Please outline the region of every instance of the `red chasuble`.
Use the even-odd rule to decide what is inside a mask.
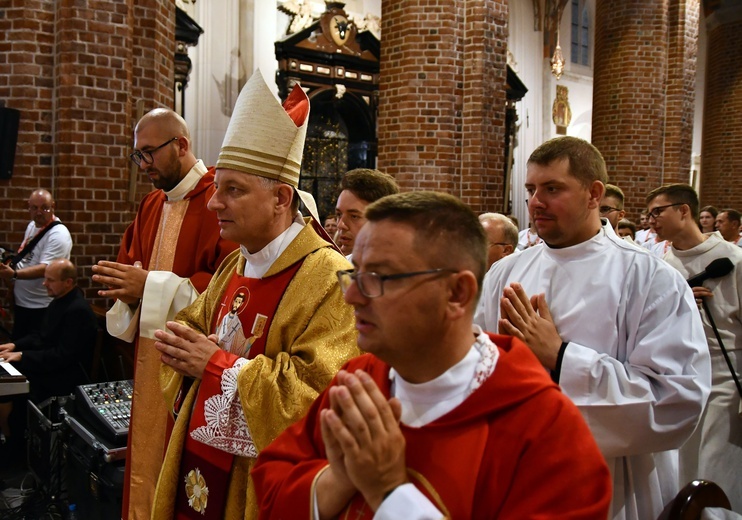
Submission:
[[[222,296],[219,313],[215,311],[211,331],[218,336],[221,350],[216,352],[209,361],[204,372],[192,413],[180,466],[178,495],[176,499],[176,519],[222,519],[225,502],[235,452],[257,456],[254,445],[239,428],[248,426],[225,420],[226,414],[219,416],[215,410],[214,399],[218,402],[224,392],[222,388],[225,370],[232,368],[241,358],[252,359],[265,352],[265,342],[273,317],[286,289],[304,261],[300,261],[276,275],[261,279],[249,278],[234,273]],[[232,406],[240,408],[236,413],[241,414],[239,396],[235,395]],[[193,437],[208,438],[210,445],[197,440]],[[219,449],[213,445],[219,445],[230,451]]]
[[[552,382],[529,348],[515,338],[492,335],[500,354],[493,374],[460,405],[432,423],[418,428],[400,425],[406,441],[406,463],[409,479],[447,518],[458,519],[606,519],[612,493],[608,469],[588,428],[575,406]],[[261,518],[310,518],[312,485],[318,472],[328,465],[321,435],[319,412],[330,406],[326,390],[315,402],[305,418],[287,429],[270,445],[261,452],[251,474],[259,501]],[[369,374],[386,397],[390,396],[389,366],[369,353],[348,362],[344,367],[349,373],[361,368]],[[339,518],[370,519],[374,513],[358,493],[340,514]]]

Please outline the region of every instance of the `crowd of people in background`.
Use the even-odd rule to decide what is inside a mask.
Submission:
[[[592,144],[570,136],[549,140],[530,154],[526,175],[529,221],[522,230],[513,215],[474,212],[453,195],[431,192],[402,192],[393,177],[375,169],[353,169],[342,176],[334,214],[319,220],[312,197],[298,188],[310,100],[298,85],[280,105],[258,72],[240,92],[216,166],[208,169],[193,153],[187,123],[172,110],[154,109],[137,122],[131,159],[151,180],[155,190],[146,196],[122,240],[117,260],[103,259],[91,269],[102,296],[117,299],[107,316],[108,333],[134,343],[134,394],[122,518],[333,518],[353,512],[355,518],[656,519],[686,483],[699,477],[715,481],[730,498],[732,510],[742,514],[742,389],[737,378],[742,366],[742,232],[739,211],[700,206],[697,192],[686,183],[661,186],[646,195],[646,207],[637,223],[627,219],[622,188],[609,183],[604,158]],[[46,190],[35,190],[28,201],[32,220],[15,258],[0,267],[0,278],[15,280],[16,326],[11,343],[0,344],[0,358],[39,378],[44,366],[80,365],[77,379],[32,379],[32,399],[65,392],[86,378],[96,321],[77,286],[70,234],[54,214],[54,200]],[[0,432],[8,438],[9,403],[0,403]]]

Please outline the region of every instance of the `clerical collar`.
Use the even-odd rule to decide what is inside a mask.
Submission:
[[[590,239],[575,245],[561,248],[552,248],[546,242],[544,250],[547,255],[562,261],[584,259],[593,254],[600,255],[604,252],[603,248],[608,241],[612,241],[616,242],[621,240],[612,228],[610,224],[606,219],[601,219],[602,226],[598,232]]]
[[[201,179],[208,171],[202,160],[198,160],[185,176],[172,190],[164,192],[169,201],[176,201],[181,200],[191,191],[192,191]]]
[[[245,246],[241,245],[240,250],[243,256],[246,260],[243,276],[254,278],[262,278],[276,260],[286,249],[301,231],[305,225],[303,218],[301,213],[297,212],[292,224],[284,231],[263,248],[255,253],[250,253]]]
[[[389,374],[391,385],[391,394],[400,400],[402,407],[401,422],[409,426],[418,427],[426,425],[449,412],[459,405],[488,378],[492,375],[499,357],[497,348],[479,326],[473,325],[475,339],[468,353],[461,360],[435,379],[421,384],[408,383],[391,367]]]

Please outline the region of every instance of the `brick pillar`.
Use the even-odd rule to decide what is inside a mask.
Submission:
[[[0,30],[6,35],[0,45],[0,97],[8,107],[21,110],[21,119],[13,178],[0,182],[0,199],[8,201],[1,210],[4,225],[0,230],[0,245],[18,247],[29,218],[25,203],[31,190],[40,187],[49,189],[56,198],[58,215],[70,229],[73,239],[72,260],[81,268],[79,283],[94,302],[104,306],[110,303],[95,298],[97,287],[91,286],[89,266],[100,259],[115,259],[123,230],[132,219],[141,195],[152,189],[149,181],[140,177],[135,185],[137,192],[134,204],[127,201],[130,171],[128,157],[132,143],[136,101],[143,98],[146,109],[159,105],[172,106],[175,6],[170,0],[127,1],[102,0],[95,2],[77,2],[73,0],[27,2],[20,0],[11,0],[0,18]]]
[[[4,201],[0,208],[0,245],[6,249],[18,247],[30,218],[27,208],[28,197],[32,190],[41,186],[51,187],[53,154],[52,123],[54,61],[52,55],[54,43],[54,20],[53,1],[37,2],[32,5],[20,0],[14,0],[3,9],[0,18],[0,34],[5,35],[0,41],[0,98],[7,107],[21,111],[13,179],[0,181],[0,200]]]
[[[463,76],[462,147],[460,197],[478,212],[490,211],[507,212],[507,200],[503,199],[506,91],[507,59],[507,39],[508,7],[507,0],[493,1],[466,1],[463,39]]]
[[[382,0],[384,31],[381,60],[379,117],[379,168],[395,176],[404,190],[419,189],[445,191],[461,197],[477,211],[500,209],[502,205],[502,181],[503,171],[507,20],[507,4],[505,0],[456,0],[449,2],[430,0],[395,1]]]
[[[672,0],[669,7],[668,73],[666,103],[664,159],[664,183],[688,183],[690,179],[691,159],[693,143],[693,129],[695,106],[695,83],[698,46],[699,0]]]
[[[739,186],[739,177],[742,171],[742,80],[740,65],[742,61],[742,5],[731,1],[722,1],[716,11],[706,13],[708,44],[703,129],[700,194],[703,204],[712,204],[719,208],[728,207],[742,209],[742,191]]]
[[[629,218],[636,218],[645,204],[645,197],[648,192],[662,183],[663,159],[663,135],[666,104],[664,87],[667,64],[667,2],[636,0],[596,0],[592,141],[605,157],[610,181],[621,187],[626,195],[626,206]]]

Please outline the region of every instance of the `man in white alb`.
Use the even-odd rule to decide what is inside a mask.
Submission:
[[[678,491],[677,450],[693,432],[709,393],[710,379],[709,355],[700,318],[690,287],[679,274],[665,263],[618,238],[609,222],[600,219],[599,208],[607,178],[605,163],[597,149],[585,141],[572,137],[561,137],[544,143],[528,158],[526,183],[530,217],[545,245],[522,252],[517,259],[505,258],[490,268],[474,322],[488,329],[522,338],[582,412],[611,470],[614,485],[610,519],[655,519]]]
[[[718,232],[703,234],[697,224],[699,203],[697,194],[691,185],[673,184],[654,189],[647,197],[649,214],[655,222],[655,228],[661,238],[672,241],[672,246],[664,259],[687,279],[704,272],[712,261],[727,257],[734,266],[730,273],[704,281],[702,285],[693,288],[694,296],[705,301],[706,307],[701,313],[711,357],[713,383],[710,396],[699,426],[691,438],[680,450],[681,486],[698,478],[708,479],[719,485],[729,498],[735,511],[742,512],[742,480],[739,475],[742,464],[742,419],[740,415],[740,396],[717,339],[706,309],[709,311],[736,373],[742,374],[742,270],[739,266],[742,261],[742,249],[725,239]]]

